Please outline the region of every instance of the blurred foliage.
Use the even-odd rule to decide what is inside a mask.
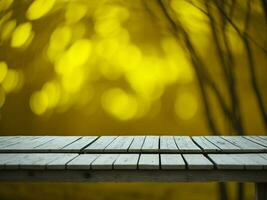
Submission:
[[[0,134],[62,134],[66,135],[157,134],[173,134],[190,135],[226,133],[233,134],[266,134],[266,113],[267,37],[266,14],[261,0],[226,0],[222,1],[196,0],[109,0],[34,0],[0,0]],[[50,185],[34,186],[29,184],[23,185],[1,184],[0,199],[33,199],[38,197],[30,194],[38,188],[45,194],[51,192],[56,199],[76,198],[81,199],[108,199],[116,194],[117,200],[127,193],[129,198],[160,199],[170,192],[174,198],[188,196],[192,199],[199,199],[202,190],[204,199],[211,194],[205,190],[215,191],[212,184],[203,187],[197,184],[191,187],[180,184],[159,185],[155,184],[134,184],[129,186],[118,184],[98,184],[87,186],[63,185],[54,188],[78,188],[66,196],[56,194]],[[103,187],[112,192],[99,196],[95,191],[100,191]],[[246,196],[251,199],[251,185]],[[12,194],[12,187],[18,188],[18,192]],[[190,192],[196,186],[197,196]]]

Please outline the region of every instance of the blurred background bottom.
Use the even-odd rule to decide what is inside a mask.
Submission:
[[[205,199],[214,200],[219,199],[218,194],[218,183],[74,183],[1,183],[0,186],[0,200],[14,200],[12,199],[30,200],[36,199],[41,200],[51,199],[64,200],[70,199],[81,200],[110,200],[114,199],[119,200],[149,200],[166,200],[207,200]],[[253,183],[245,183],[245,199],[250,200],[254,199],[254,187]],[[227,183],[227,187],[229,192],[229,200],[238,199],[235,195],[236,187],[237,183]]]

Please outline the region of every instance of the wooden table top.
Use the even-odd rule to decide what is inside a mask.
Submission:
[[[0,180],[29,180],[98,181],[207,181],[225,181],[229,180],[238,181],[250,181],[267,182],[267,136],[195,136],[191,137],[187,136],[0,136]]]

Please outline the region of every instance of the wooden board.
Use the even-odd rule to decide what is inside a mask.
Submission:
[[[179,151],[176,144],[173,136],[160,136],[160,152],[179,152]]]
[[[145,136],[134,136],[133,142],[131,144],[128,150],[130,152],[141,152],[142,147],[145,140]]]
[[[86,136],[84,137],[83,137],[66,146],[62,149],[62,152],[76,152],[76,153],[80,152],[85,148],[91,144],[96,140],[97,140],[98,136]]]
[[[161,165],[161,169],[166,170],[170,170],[185,169],[186,167],[186,165],[181,155],[179,154],[161,154],[160,157]]]
[[[97,159],[92,162],[91,167],[92,169],[103,170],[111,170],[113,168],[113,164],[117,158],[118,158],[119,154],[101,154],[100,156],[96,158]]]
[[[200,152],[202,151],[192,140],[189,136],[174,136],[175,141],[178,148],[180,152]]]
[[[224,169],[229,170],[227,169],[234,170],[240,170],[244,169],[244,165],[232,157],[231,157],[227,154],[208,154],[208,157],[216,164],[216,168],[219,169]]]
[[[243,150],[239,147],[233,144],[219,136],[205,136],[206,139],[218,147],[219,147],[222,152],[242,152]]]
[[[214,168],[213,163],[203,155],[201,154],[184,154],[183,156],[187,165],[188,169],[199,170],[206,170],[212,169]]]
[[[143,152],[158,152],[159,150],[159,136],[146,136],[144,143],[141,150]]]
[[[133,137],[131,136],[120,136],[118,137],[109,144],[104,150],[106,152],[127,152],[133,140]]]
[[[215,145],[208,140],[203,136],[193,136],[192,138],[194,142],[198,144],[204,152],[219,152],[220,150],[220,148]]]
[[[74,158],[74,159],[67,163],[67,169],[71,169],[73,170],[77,169],[82,170],[87,170],[91,169],[91,163],[98,157],[99,157],[100,154],[82,154],[78,156]]]
[[[136,170],[137,168],[139,158],[139,154],[120,154],[114,163],[114,169],[129,169]]]
[[[39,152],[52,152],[50,151],[56,152],[60,152],[64,147],[69,145],[71,144],[80,138],[82,137],[80,136],[70,136],[66,137],[62,136],[58,136],[56,137],[50,141],[46,143],[36,147],[34,148]]]
[[[138,165],[138,167],[139,169],[150,170],[160,169],[159,159],[159,155],[157,154],[141,154],[140,159]]]
[[[253,142],[244,138],[245,137],[239,136],[222,136],[222,138],[228,141],[236,146],[241,147],[239,148],[245,150],[243,151],[256,152],[263,152],[267,150],[267,148],[259,144]]]
[[[48,136],[43,137],[41,136],[38,137],[38,136],[31,139],[26,139],[17,143],[3,147],[0,150],[0,152],[36,152],[38,151],[34,148],[38,148],[38,147],[47,143],[53,140],[56,137]]]
[[[65,154],[61,154],[61,156],[54,160],[48,163],[47,162],[46,168],[49,169],[59,170],[60,169],[66,169],[66,166],[68,162],[72,162],[70,161],[72,160],[78,156],[78,154],[73,154],[63,153]]]
[[[253,142],[257,144],[259,144],[267,148],[267,140],[264,139],[260,137],[256,136],[244,136],[244,138]]]
[[[106,147],[113,141],[118,137],[116,136],[102,136],[100,137],[95,141],[83,150],[85,152],[103,152]]]

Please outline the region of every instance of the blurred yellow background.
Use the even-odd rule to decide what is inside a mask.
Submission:
[[[152,134],[157,135],[258,134],[266,134],[267,62],[267,15],[260,0],[229,0],[221,1],[187,0],[56,0],[0,0],[0,135],[7,135],[133,135]],[[65,184],[0,183],[0,199],[160,199],[218,199],[218,188],[216,183],[195,184],[175,183],[129,183]],[[229,199],[237,199],[236,184],[227,184]],[[245,184],[245,199],[253,199],[253,184]]]

